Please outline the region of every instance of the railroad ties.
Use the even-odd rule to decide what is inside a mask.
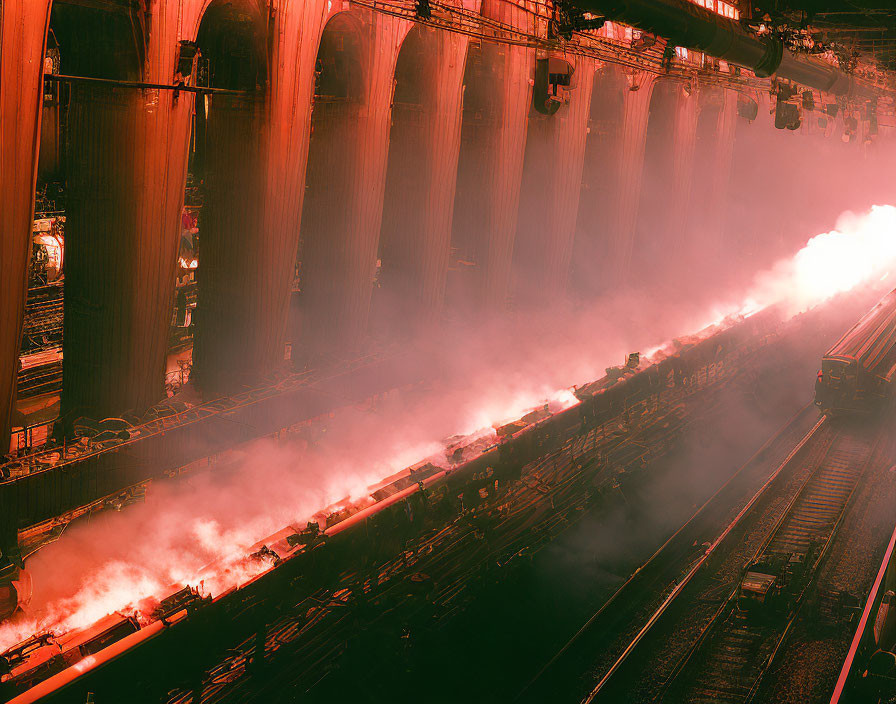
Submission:
[[[841,517],[872,453],[872,445],[864,436],[841,430],[750,563],[745,579],[729,597],[667,683],[663,701],[724,704],[742,704],[755,698],[763,677],[785,638],[808,585],[839,525]],[[756,592],[749,592],[744,585],[752,575]],[[762,594],[751,601],[751,593]]]

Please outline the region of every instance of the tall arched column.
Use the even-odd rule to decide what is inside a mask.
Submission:
[[[460,137],[462,84],[467,37],[415,25],[404,42],[396,66],[396,89],[393,103],[389,158],[380,242],[382,286],[377,293],[377,323],[383,331],[408,332],[417,325],[437,319],[443,300],[447,269]]]
[[[678,94],[678,105],[676,110],[673,135],[672,170],[672,199],[673,207],[670,213],[670,229],[669,236],[671,245],[678,250],[684,250],[687,236],[685,230],[688,212],[690,207],[694,172],[694,160],[697,120],[698,96],[694,95],[695,89],[692,84],[683,84]]]
[[[145,396],[126,399],[121,407],[141,409],[166,397],[164,387],[177,264],[177,258],[193,115],[197,96],[190,92],[144,91],[138,115],[138,144],[142,145],[138,161],[138,177],[137,217],[139,238],[136,252],[140,274],[135,278],[135,298],[141,308],[138,314],[140,325],[131,344],[141,352],[133,358],[135,367],[145,364],[144,375],[150,375],[145,384]],[[153,5],[152,25],[147,48],[147,80],[153,83],[172,84],[178,72],[178,42],[183,36],[183,7],[191,0],[161,0]]]
[[[494,158],[493,167],[487,172],[492,175],[488,188],[493,204],[491,219],[485,224],[488,241],[485,288],[483,294],[484,302],[494,310],[503,310],[509,294],[513,251],[519,206],[519,198],[525,151],[526,117],[531,96],[531,88],[527,79],[529,66],[531,62],[530,52],[520,47],[510,46],[504,48],[506,60],[503,85],[504,114],[492,153]]]
[[[164,397],[164,377],[189,134],[193,95],[173,91],[74,83],[68,113],[66,293],[64,324],[62,414],[67,421],[82,414],[101,418],[142,410]],[[146,47],[131,27],[79,14],[77,8],[68,8],[55,19],[64,73],[173,84],[175,76],[179,12],[179,2],[157,3]],[[111,44],[110,52],[95,52],[90,30],[110,33],[99,38]]]
[[[0,264],[2,271],[0,278],[0,454],[4,454],[9,446],[10,419],[14,406],[29,258],[40,124],[40,112],[44,46],[49,12],[49,0],[4,0],[0,5],[0,136]]]
[[[249,351],[245,360],[252,378],[283,366],[288,318],[301,225],[312,113],[316,60],[322,34],[327,18],[349,3],[336,0],[283,0],[272,13],[272,57],[269,104],[271,124],[265,149],[264,220],[257,284],[251,292],[253,314],[265,325],[256,329],[260,339]]]
[[[315,101],[305,192],[300,249],[301,273],[301,324],[293,341],[293,359],[323,361],[355,354],[366,330],[374,280],[386,174],[394,64],[408,23],[390,16],[360,10],[336,14],[326,25],[318,54],[320,73]]]
[[[718,127],[718,147],[715,151],[712,167],[714,175],[713,181],[714,185],[713,200],[719,205],[713,214],[714,218],[713,227],[719,234],[718,241],[720,246],[724,243],[721,234],[723,213],[727,200],[733,163],[734,141],[738,117],[737,112],[738,94],[731,90],[724,90],[723,95],[723,102]]]
[[[521,304],[560,298],[566,293],[580,195],[588,117],[590,108],[595,61],[578,56],[574,74],[574,87],[569,94],[569,101],[553,115],[545,116],[530,109],[524,171],[520,197],[518,225],[513,259],[514,271],[514,299]]]

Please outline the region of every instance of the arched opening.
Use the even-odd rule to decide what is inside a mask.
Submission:
[[[672,215],[675,205],[675,154],[676,120],[682,88],[680,83],[670,80],[660,80],[655,84],[650,100],[638,213],[634,236],[629,278],[635,288],[651,288],[671,275],[670,269],[673,265],[671,254],[676,251],[680,243],[675,242],[672,231],[674,224]]]
[[[102,418],[158,399],[162,376],[148,373],[134,377],[132,344],[142,323],[141,312],[128,295],[138,271],[136,158],[137,118],[145,94],[125,83],[141,80],[145,49],[144,14],[133,8],[104,8],[78,4],[53,3],[45,64],[54,73],[119,81],[119,85],[75,81],[67,86],[45,81],[44,105],[46,122],[42,130],[40,172],[36,202],[37,216],[57,220],[47,228],[59,231],[64,214],[64,311],[62,329],[62,374],[61,413],[66,423],[83,414]],[[40,266],[45,258],[35,251],[35,262]]]
[[[727,181],[730,168],[730,142],[732,135],[725,127],[726,94],[723,89],[702,87],[699,94],[694,146],[692,188],[682,251],[691,265],[703,273],[701,287],[705,290],[716,274],[721,274],[720,261],[722,239],[720,231],[721,221],[727,195]]]
[[[60,52],[62,73],[77,76],[135,81],[140,79],[145,53],[145,41],[146,31],[143,13],[123,6],[119,8],[101,8],[99,2],[95,8],[86,3],[53,2],[50,24],[50,29]],[[48,41],[48,49],[53,43]]]
[[[437,80],[443,39],[436,30],[415,24],[404,40],[396,63],[387,171],[377,263],[374,280],[373,316],[374,334],[386,338],[411,332],[434,303],[424,291],[431,282],[425,279],[438,275],[431,270],[439,263],[426,260],[430,252],[427,240],[433,233],[428,232],[427,211],[434,166],[432,150],[432,123],[437,106]]]
[[[362,39],[357,20],[347,13],[339,13],[328,22],[323,32],[317,56],[310,139],[297,267],[298,290],[293,295],[293,360],[299,364],[324,357],[333,358],[346,354],[357,341],[366,319],[373,274],[373,250],[365,241],[378,234],[366,232],[364,206],[369,185],[360,182],[363,178],[359,165],[365,145],[364,112],[366,101]]]
[[[20,368],[17,381],[20,410],[25,411],[35,397],[50,397],[60,391],[62,379],[61,360],[63,329],[63,295],[65,248],[65,206],[66,184],[65,161],[66,125],[70,92],[68,84],[45,80],[43,87],[41,105],[41,127],[27,295],[20,353]],[[53,75],[61,73],[61,54],[54,30],[50,28],[46,41],[43,68],[45,74]],[[24,426],[30,420],[26,411],[20,419]]]
[[[622,133],[627,85],[624,74],[618,66],[607,64],[595,74],[588,124],[580,199],[570,277],[572,294],[586,300],[594,298],[606,289],[605,276],[607,272],[608,239],[617,235],[608,230],[613,203],[618,194],[618,162],[622,157]]]
[[[200,235],[193,247],[200,265],[197,270],[196,308],[193,314],[193,378],[202,388],[217,391],[231,390],[250,380],[269,360],[258,359],[259,342],[268,334],[271,311],[259,309],[255,293],[265,285],[262,260],[266,253],[263,228],[265,174],[263,148],[267,123],[265,105],[267,77],[266,24],[255,3],[215,0],[204,13],[197,37],[201,58],[200,81],[211,88],[239,91],[233,94],[215,93],[197,100],[195,152],[193,178],[201,184],[202,209],[198,224]]]
[[[502,75],[506,48],[480,41],[472,41],[468,48],[463,81],[463,108],[459,157],[446,292],[446,309],[451,314],[467,315],[481,305],[488,272],[489,246],[494,227],[494,207],[491,179],[496,177],[492,169],[500,168],[495,155],[497,134],[504,116],[499,80]]]

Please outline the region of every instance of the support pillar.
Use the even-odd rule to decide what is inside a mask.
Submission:
[[[62,416],[67,422],[83,414],[95,418],[115,417],[130,411],[139,413],[165,397],[164,383],[185,178],[193,95],[168,91],[73,83],[69,108],[67,175],[68,193],[65,304],[63,343],[63,388],[61,396]],[[158,3],[153,16],[154,31],[147,55],[145,80],[168,84],[174,79],[178,14],[177,2]]]
[[[696,204],[692,201],[697,117],[698,99],[695,86],[683,86],[678,95],[678,106],[675,112],[675,121],[673,131],[673,143],[670,197],[673,206],[669,214],[669,242],[674,249],[684,252],[689,235],[685,231],[688,213],[691,206]]]
[[[722,236],[723,218],[727,201],[733,157],[734,139],[737,116],[737,92],[718,88],[701,88],[700,94],[701,102],[700,110],[718,110],[718,114],[711,113],[715,119],[705,120],[701,113],[697,120],[698,132],[695,144],[694,173],[690,210],[688,239],[696,244],[700,251],[692,253],[700,262],[702,269],[709,271],[718,270],[725,244]]]
[[[8,450],[11,415],[14,410],[18,366],[27,280],[40,129],[40,117],[43,58],[50,5],[49,0],[3,0],[0,4],[0,141],[0,307],[0,456]]]
[[[694,141],[696,125],[696,97],[692,86],[671,78],[665,78],[655,85],[649,105],[649,116],[635,235],[632,274],[639,278],[631,283],[656,290],[657,285],[667,284],[678,268],[689,263],[683,252],[684,231],[693,172]]]
[[[528,81],[528,69],[531,60],[529,51],[521,47],[509,46],[504,48],[506,65],[504,72],[503,93],[503,116],[499,130],[487,155],[486,167],[489,178],[486,188],[493,206],[481,232],[486,233],[488,243],[483,300],[490,309],[500,311],[505,307],[510,288],[514,240],[516,231],[525,152],[526,128],[526,117],[531,98],[531,87]],[[502,51],[500,46],[490,45],[490,51]]]
[[[617,179],[621,166],[625,97],[628,92],[628,84],[620,66],[605,64],[595,74],[588,125],[576,232],[570,278],[571,292],[580,300],[591,301],[608,290],[608,267],[607,256],[610,238],[617,234],[608,229],[608,223],[620,196]]]

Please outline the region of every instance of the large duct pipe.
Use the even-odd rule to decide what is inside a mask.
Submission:
[[[810,88],[837,95],[874,96],[874,91],[857,83],[854,79],[835,67],[799,59],[784,48],[777,38],[770,36],[758,36],[747,32],[736,22],[685,0],[572,0],[584,10],[599,13],[611,19],[666,38],[675,45],[703,52],[732,64],[747,68],[761,77],[776,75]]]

